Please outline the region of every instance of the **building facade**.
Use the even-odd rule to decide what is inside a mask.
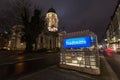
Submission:
[[[62,32],[58,32],[58,22],[59,20],[56,12],[55,9],[51,8],[47,11],[45,18],[46,22],[46,24],[43,29],[41,33],[39,34],[37,40],[36,38],[37,45],[37,49],[41,49],[43,48],[50,49],[59,48],[61,47],[61,43],[60,42],[62,38],[61,39],[62,35]],[[11,34],[12,33],[10,37],[9,44],[8,46],[10,50],[24,50],[26,46],[25,47],[25,43],[21,42],[21,38],[24,33],[23,34],[22,29],[25,27],[21,25],[15,25],[17,26],[13,26],[11,30]],[[33,43],[33,50],[35,49],[35,45]]]
[[[108,47],[111,47],[115,50],[113,51],[117,51],[117,48],[120,48],[120,1],[119,1],[113,16],[112,17],[110,22],[106,30],[106,34],[107,44]]]
[[[38,44],[37,48],[39,49],[44,48],[51,49],[56,48],[60,48],[61,44],[60,46],[60,34],[62,34],[58,32],[58,22],[59,20],[56,12],[55,9],[51,8],[47,11],[45,18],[46,22],[46,26],[44,28],[43,32],[40,34],[39,35],[37,42],[37,46]]]
[[[11,30],[11,34],[9,39],[8,46],[9,50],[24,50],[25,49],[25,42],[23,43],[22,41],[21,43],[21,38],[23,34],[24,34],[22,30],[24,27],[23,25],[16,25],[14,26],[13,26]]]

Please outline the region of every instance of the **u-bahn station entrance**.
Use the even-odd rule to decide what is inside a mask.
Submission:
[[[88,30],[83,31],[70,33],[65,33],[62,40],[62,46],[60,56],[60,67],[61,67],[69,69],[78,71],[87,73],[96,75],[100,74],[100,66],[99,53],[97,47],[98,46],[97,37],[94,33]]]

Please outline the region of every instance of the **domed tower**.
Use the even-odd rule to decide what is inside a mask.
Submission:
[[[58,17],[55,10],[56,9],[50,8],[46,14],[45,20],[46,18],[47,27],[48,31],[53,32],[57,32],[58,30]]]

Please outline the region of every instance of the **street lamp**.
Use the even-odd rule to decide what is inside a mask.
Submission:
[[[107,39],[104,39],[104,41],[107,41]]]

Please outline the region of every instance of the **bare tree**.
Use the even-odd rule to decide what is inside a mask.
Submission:
[[[37,35],[41,32],[43,25],[44,27],[43,23],[44,25],[44,20],[41,14],[41,11],[38,10],[34,10],[34,8],[33,8],[34,6],[30,0],[12,0],[11,3],[10,7],[11,6],[7,11],[7,18],[13,19],[14,23],[13,21],[14,24],[19,24],[24,25],[24,29],[23,30],[25,34],[23,36],[21,40],[25,41],[26,43],[26,47],[25,51],[30,52],[31,52],[33,47],[32,48],[32,44],[36,42],[35,40],[37,37]],[[33,11],[35,11],[37,12],[37,14],[34,12],[34,16],[33,17],[32,16]],[[31,17],[33,18],[31,20]],[[35,36],[34,38],[32,37]],[[38,31],[39,30],[41,31]]]

